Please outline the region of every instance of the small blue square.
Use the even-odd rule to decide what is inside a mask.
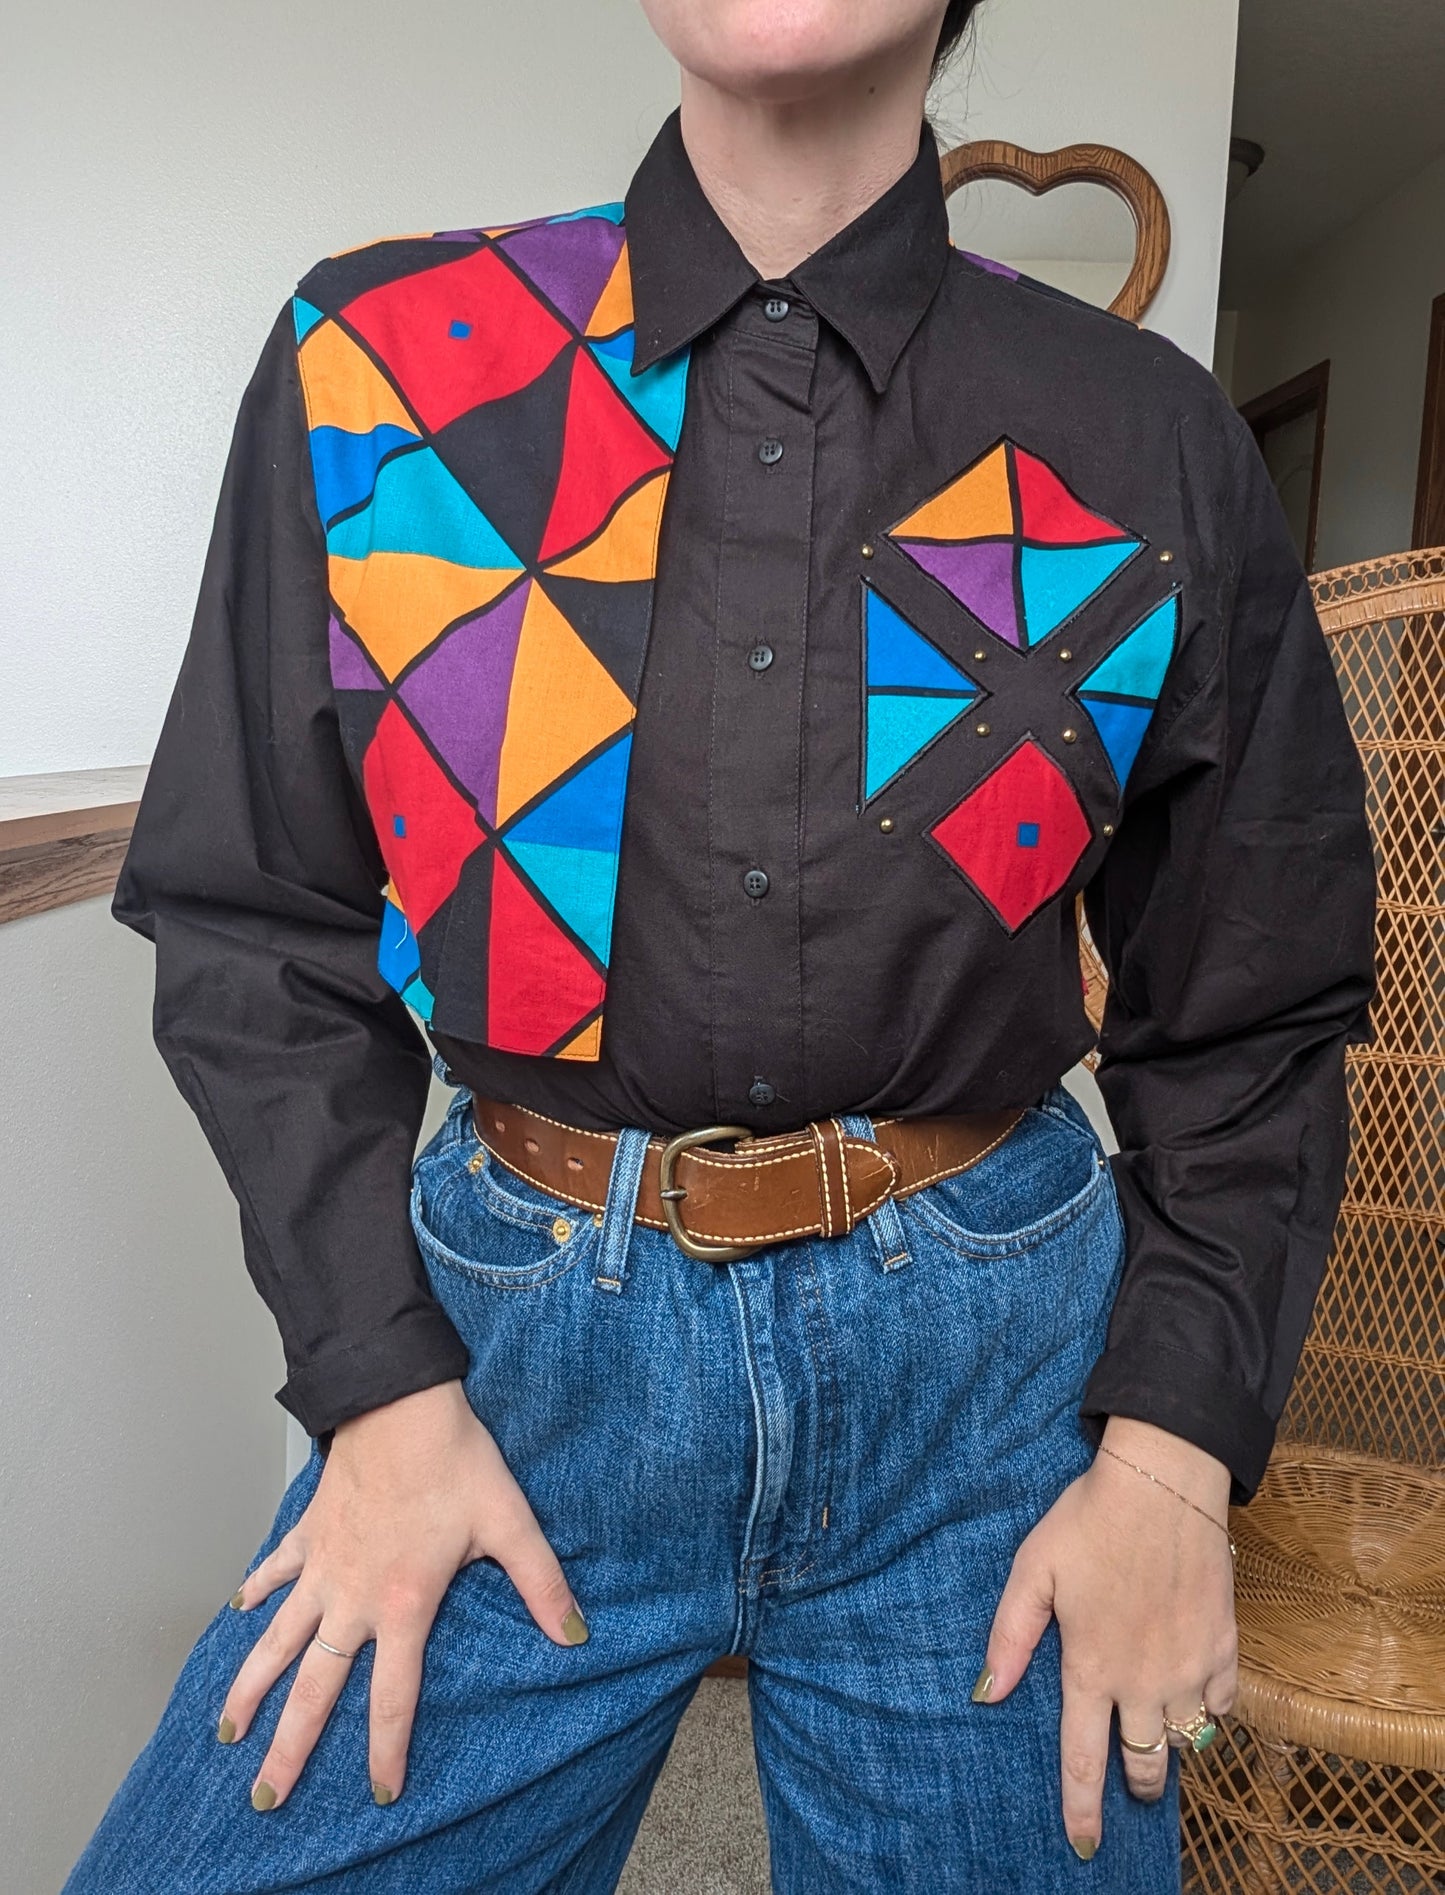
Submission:
[[[452,339],[465,339],[470,335],[472,326],[470,323],[456,318],[450,323],[448,333]]]
[[[1017,830],[1017,842],[1020,847],[1036,847],[1039,841],[1040,831],[1040,825],[1036,822],[1019,822]]]
[[[404,837],[406,833],[405,817],[400,814],[393,814],[393,827],[396,837]]]

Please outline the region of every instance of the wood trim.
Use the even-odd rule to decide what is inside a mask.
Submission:
[[[1287,381],[1241,405],[1239,411],[1262,447],[1262,437],[1272,429],[1314,411],[1317,417],[1316,424],[1306,545],[1301,555],[1305,569],[1312,569],[1315,558],[1331,363],[1327,358]]]
[[[146,771],[142,766],[111,770],[62,772],[36,776],[0,778],[0,924],[88,898],[111,895],[131,834]]]
[[[1445,293],[1435,299],[1432,311],[1412,547],[1423,549],[1445,544]]]
[[[1139,162],[1118,148],[1082,143],[1042,154],[996,139],[963,144],[944,154],[941,161],[945,196],[976,179],[997,179],[1016,184],[1035,196],[1072,183],[1093,183],[1111,191],[1125,202],[1134,220],[1136,235],[1135,259],[1127,279],[1109,307],[1112,312],[1138,324],[1153,302],[1167,270],[1172,244],[1171,222],[1165,198],[1153,177]]]

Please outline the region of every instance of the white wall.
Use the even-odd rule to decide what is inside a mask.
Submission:
[[[618,195],[675,95],[675,77],[632,0],[437,0],[403,9],[384,1],[8,0],[0,151],[6,260],[0,279],[0,400],[10,445],[0,463],[0,775],[139,762],[148,757],[184,642],[236,402],[273,317],[301,271],[322,254],[384,234],[522,216]],[[0,928],[0,1037],[1,1474],[0,1595],[0,1851],[6,1895],[49,1895],[153,1720],[193,1634],[228,1593],[270,1515],[284,1472],[279,1352],[241,1266],[233,1210],[207,1152],[148,1042],[149,954],[94,902]],[[1234,0],[1191,0],[1162,36],[1152,0],[986,0],[977,47],[939,102],[947,130],[1051,147],[1083,137],[1125,145],[1157,173],[1175,212],[1175,262],[1152,321],[1207,360],[1215,300],[1234,31]]]
[[[233,1203],[194,1123],[149,1042],[150,952],[93,900],[0,927],[0,1234],[0,1784],[0,1885],[7,1895],[54,1895],[120,1776],[149,1734],[184,1655],[204,1624],[234,1589],[276,1505],[285,1414],[269,1397],[284,1375],[274,1331],[242,1268]]]
[[[1445,160],[1442,156],[1306,258],[1266,302],[1239,311],[1232,380],[1232,396],[1240,404],[1328,357],[1331,365],[1315,566],[1322,569],[1408,548],[1412,536],[1432,301],[1445,291]]]

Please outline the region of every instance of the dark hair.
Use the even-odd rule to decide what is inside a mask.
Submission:
[[[933,61],[932,71],[935,78],[960,44],[979,0],[948,0]]]

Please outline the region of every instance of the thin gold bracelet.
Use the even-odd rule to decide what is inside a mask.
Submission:
[[[1229,1545],[1232,1558],[1237,1558],[1237,1548],[1226,1524],[1217,1519],[1180,1492],[1161,1480],[1154,1474],[1111,1449],[1101,1442],[1098,1451],[1132,1469],[1178,1499],[1223,1532]]]

